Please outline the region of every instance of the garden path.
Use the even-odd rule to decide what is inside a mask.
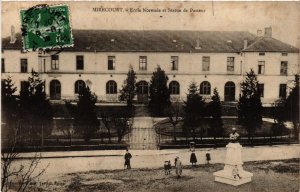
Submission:
[[[153,127],[153,123],[154,121],[152,117],[135,117],[133,121],[132,129],[129,137],[129,141],[130,149],[156,149],[157,147],[157,138],[155,130]]]

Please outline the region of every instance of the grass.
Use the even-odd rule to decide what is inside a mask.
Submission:
[[[243,166],[245,170],[253,173],[252,182],[236,187],[220,183],[214,181],[213,173],[223,168],[223,164],[202,165],[192,168],[189,166],[184,166],[182,178],[177,179],[174,169],[172,169],[171,175],[165,175],[163,169],[142,169],[102,171],[103,170],[68,174],[53,178],[51,182],[44,186],[40,184],[39,189],[41,191],[99,191],[106,192],[110,191],[155,192],[190,192],[188,191],[199,192],[213,191],[220,192],[247,192],[251,191],[268,192],[284,192],[297,191],[299,188],[299,159],[289,159],[291,160],[272,161],[246,162]],[[36,191],[32,185],[30,191]],[[60,181],[60,185],[57,185],[56,181]]]

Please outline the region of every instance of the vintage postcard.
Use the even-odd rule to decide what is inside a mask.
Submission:
[[[282,192],[299,191],[299,138],[300,12],[300,3],[296,1],[248,1],[242,2],[210,1],[13,1],[3,1],[1,9],[1,191],[133,191],[137,192],[150,191],[162,192],[217,191],[255,191]]]

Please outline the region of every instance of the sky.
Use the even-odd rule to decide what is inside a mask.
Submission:
[[[262,30],[266,27],[272,26],[273,37],[287,43],[296,46],[300,46],[300,2],[223,2],[217,1],[211,2],[169,2],[102,2],[98,1],[78,2],[71,1],[67,2],[45,2],[48,5],[66,4],[70,7],[71,27],[74,29],[119,29],[150,30],[183,30],[228,31],[247,31],[256,34],[258,29]],[[11,25],[15,26],[17,32],[20,32],[20,9],[27,9],[42,2],[2,2],[2,37],[9,36]],[[188,12],[128,12],[124,8],[141,9],[145,8],[148,9],[178,9],[182,10],[185,8]],[[124,12],[96,12],[92,10],[95,8],[123,8]],[[202,10],[202,12],[190,12],[190,8]]]

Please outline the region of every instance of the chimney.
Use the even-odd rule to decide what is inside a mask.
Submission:
[[[245,50],[248,46],[248,41],[246,40],[244,40],[244,48]]]
[[[258,29],[257,32],[257,36],[259,37],[263,36],[263,31],[260,29]]]
[[[265,36],[268,37],[272,37],[272,27],[270,26],[271,27],[266,27],[265,30]]]
[[[15,34],[15,28],[12,24],[11,28],[11,32],[10,41],[11,44],[15,43],[16,39]]]
[[[195,49],[201,49],[200,44],[200,42],[198,38],[196,41],[196,45]]]

